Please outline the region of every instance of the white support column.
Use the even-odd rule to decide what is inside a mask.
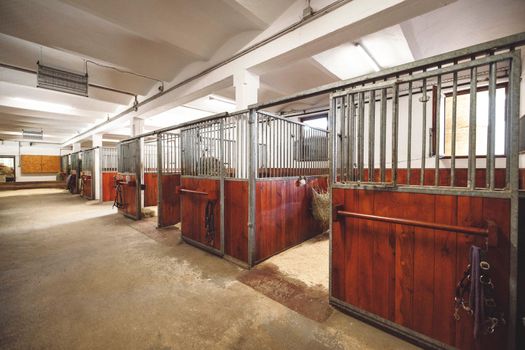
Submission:
[[[144,133],[144,119],[135,117],[130,121],[131,125],[131,136],[134,137]],[[140,140],[140,174],[137,174],[137,176],[140,176],[140,184],[144,184],[144,175],[143,156],[144,142],[142,138]],[[144,190],[140,190],[140,209],[144,208]]]
[[[73,153],[76,152],[80,151],[81,149],[81,143],[74,143],[73,146]]]
[[[101,201],[102,197],[102,185],[101,162],[101,154],[102,142],[103,134],[93,134],[92,137],[92,147],[100,147],[95,150],[94,165],[94,174],[92,174],[93,179],[95,182],[95,199]]]
[[[245,109],[249,106],[258,102],[258,91],[260,84],[258,76],[245,69],[234,74],[234,82],[236,106],[237,111]],[[237,127],[237,131],[236,154],[240,155],[248,150],[245,149],[246,145],[239,141],[243,139],[242,128]],[[236,167],[242,176],[248,176],[248,164],[244,164],[240,156],[235,158],[237,162]]]
[[[237,110],[246,109],[249,105],[257,103],[258,99],[258,91],[260,84],[259,80],[259,76],[252,73],[247,70],[243,70],[234,74],[234,82],[235,94],[236,106]]]
[[[144,119],[143,119],[135,117],[134,118],[130,120],[130,136],[134,137],[139,135],[143,133],[144,131]]]

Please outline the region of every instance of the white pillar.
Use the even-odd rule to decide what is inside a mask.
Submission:
[[[234,74],[234,83],[235,93],[236,109],[237,111],[246,109],[249,106],[258,102],[259,76],[256,75],[246,70],[242,70]],[[235,157],[237,162],[236,169],[243,175],[247,175],[247,168],[248,164],[243,164],[241,157]],[[242,143],[243,142],[236,142],[236,154],[241,154],[247,151]],[[242,140],[241,128],[237,127],[237,140]]]
[[[100,147],[95,150],[94,165],[94,174],[92,174],[93,179],[95,182],[95,199],[101,201],[102,186],[101,163],[101,158],[102,138],[102,134],[93,134],[92,137],[92,147]]]
[[[81,149],[81,143],[75,143],[72,145],[73,149],[73,153],[76,152],[80,151]]]
[[[133,137],[137,136],[143,133],[144,131],[144,119],[139,118],[137,117],[133,117],[135,118],[131,119],[130,124],[131,130],[130,135]]]
[[[258,91],[260,84],[258,76],[246,70],[243,70],[234,74],[234,82],[235,94],[236,106],[237,110],[246,109],[249,105],[257,103],[258,99]]]

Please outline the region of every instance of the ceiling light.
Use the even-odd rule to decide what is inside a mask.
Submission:
[[[361,54],[364,59],[366,59],[373,69],[377,72],[381,70],[381,68],[378,64],[377,62],[371,55],[362,45],[358,43],[354,43],[355,46]]]
[[[14,101],[17,107],[24,109],[36,110],[55,113],[65,113],[70,112],[74,109],[72,106],[42,101],[15,97],[16,98],[9,98]]]
[[[121,142],[119,141],[121,140],[112,139],[102,139],[102,142],[115,143]]]
[[[209,95],[208,99],[212,100],[229,104],[234,105],[236,105],[236,102],[234,101],[221,96],[213,95]]]

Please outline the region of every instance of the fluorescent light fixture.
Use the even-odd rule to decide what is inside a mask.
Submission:
[[[381,69],[377,62],[367,50],[359,43],[354,43],[355,47],[357,48],[361,55],[370,65],[376,72],[380,71]]]
[[[57,113],[67,113],[72,111],[73,107],[68,105],[60,104],[29,99],[23,98],[16,97],[12,98],[8,98],[15,103],[18,108],[28,109],[48,112]]]
[[[214,96],[213,94],[208,96],[209,99],[233,105],[236,105],[236,102],[232,100],[221,96],[215,95]]]
[[[102,142],[112,143],[116,143],[120,142],[120,140],[112,139],[102,139]]]

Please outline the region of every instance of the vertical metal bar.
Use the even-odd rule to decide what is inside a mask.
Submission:
[[[163,165],[162,159],[163,151],[162,143],[164,134],[158,134],[157,137],[157,227],[162,227],[162,221],[163,217],[162,216],[163,202],[162,197],[163,199],[162,193]]]
[[[363,177],[364,155],[364,91],[359,94],[358,125],[358,180],[363,182]]]
[[[427,113],[427,94],[426,79],[423,79],[422,82],[423,86],[422,87],[422,95],[421,99],[422,103],[422,143],[421,160],[420,185],[423,186],[424,184],[425,171],[426,153],[426,135]]]
[[[386,125],[387,103],[387,91],[384,87],[381,92],[381,103],[380,126],[380,181],[384,183],[385,182],[386,154]]]
[[[369,138],[368,143],[369,141],[368,154],[368,181],[373,183],[374,179],[374,173],[375,151],[375,90],[371,90],[369,97]]]
[[[346,129],[345,132],[346,139],[344,144],[345,152],[340,154],[341,163],[340,161],[341,171],[342,175],[340,181],[349,181],[354,179],[351,177],[353,158],[353,146],[354,138],[352,133],[351,120],[352,120],[351,116],[353,104],[353,95],[347,94],[341,98],[340,120],[341,129]],[[337,112],[334,110],[334,114]]]
[[[349,112],[348,116],[349,118],[348,123],[349,127],[348,142],[349,145],[348,150],[349,154],[348,161],[348,181],[355,181],[354,172],[354,167],[355,141],[355,111],[354,94],[349,94],[348,106]]]
[[[439,165],[440,159],[440,135],[441,129],[440,131],[441,117],[441,94],[442,76],[438,74],[437,80],[435,108],[436,108],[436,121],[434,137],[435,141],[434,145],[435,169],[435,186],[439,186],[440,176],[439,172],[440,164]]]
[[[330,96],[330,110],[328,116],[328,149],[329,147],[328,153],[329,157],[328,158],[328,185],[331,193],[332,184],[337,183],[337,160],[338,156],[337,151],[337,135],[335,135],[337,128],[337,112],[336,110],[337,106],[335,98]],[[341,118],[345,117],[341,109]],[[343,181],[343,179],[339,179],[339,181]]]
[[[489,102],[487,140],[487,148],[486,181],[486,186],[491,190],[493,190],[495,185],[494,173],[495,165],[495,130],[496,108],[496,63],[491,63],[489,66]]]
[[[411,154],[412,132],[412,113],[413,101],[412,84],[411,80],[408,85],[408,124],[407,129],[408,127],[407,134],[408,132],[407,139],[407,185],[410,185],[411,177],[411,160],[412,156]]]
[[[511,139],[509,142],[510,148],[510,179],[509,188],[511,192],[510,234],[510,267],[509,290],[509,300],[508,333],[507,337],[508,341],[508,349],[512,349],[516,341],[516,332],[517,308],[518,302],[517,298],[518,258],[518,242],[519,194],[519,135],[519,122],[520,92],[521,58],[521,50],[515,50],[512,54],[511,69],[509,83],[509,100],[511,105],[510,109]]]
[[[252,108],[249,113],[249,133],[248,156],[249,162],[248,185],[249,190],[248,199],[248,264],[250,267],[254,265],[256,253],[255,249],[256,221],[256,194],[257,162],[257,130],[258,124],[256,111]]]
[[[457,71],[453,73],[453,92],[452,99],[453,97],[452,106],[452,124],[451,147],[451,163],[450,186],[453,187],[455,186],[455,177],[456,155],[456,145],[457,123],[457,78],[458,74]]]
[[[468,166],[468,186],[470,190],[474,190],[476,185],[476,133],[477,123],[476,119],[477,97],[477,67],[471,68],[470,80],[470,89],[469,124],[469,143]]]
[[[398,128],[399,106],[399,88],[398,84],[395,84],[393,89],[392,106],[392,153],[391,157],[392,163],[392,183],[395,185],[397,182],[397,177],[398,155]]]
[[[225,182],[224,149],[224,118],[221,118],[219,125],[219,135],[220,171],[220,235],[221,233],[220,242],[220,251],[224,256],[225,248],[225,228],[224,224],[225,210],[224,206],[225,204],[225,185],[224,180]]]

